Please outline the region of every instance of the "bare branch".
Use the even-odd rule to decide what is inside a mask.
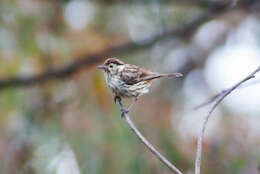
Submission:
[[[227,90],[223,90],[219,93],[213,96],[206,101],[199,105],[193,108],[195,109],[193,110],[197,110],[213,102],[217,99],[224,94],[225,94],[225,93],[228,89]]]
[[[217,98],[217,100],[208,113],[204,119],[202,126],[201,132],[200,132],[197,144],[197,149],[195,165],[195,174],[200,174],[201,158],[202,148],[202,144],[205,131],[207,123],[210,117],[210,116],[215,109],[224,99],[227,96],[232,92],[237,89],[240,85],[249,80],[255,77],[255,74],[260,71],[260,65],[259,67],[246,77],[237,83],[229,89],[228,90],[224,90]]]
[[[193,108],[195,109],[193,110],[197,110],[202,108],[203,107],[208,105],[212,103],[221,96],[225,94],[225,92],[229,90],[230,88],[226,89],[223,90],[219,93],[211,97],[207,100],[199,105]],[[256,85],[258,85],[260,82],[260,80],[256,80],[247,84],[242,84],[241,86],[237,87],[237,91],[239,89],[242,89]]]
[[[119,105],[121,112],[122,116],[125,120],[131,129],[142,143],[160,160],[163,163],[173,172],[177,174],[182,174],[182,172],[170,162],[161,154],[150,144],[147,140],[139,131],[131,120],[129,115],[127,113],[123,112],[125,110],[122,104],[120,99],[116,98],[116,103]]]

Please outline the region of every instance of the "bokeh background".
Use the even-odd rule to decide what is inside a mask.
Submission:
[[[141,1],[101,0],[0,0],[0,174],[170,174],[169,170],[149,152],[131,131],[120,115],[119,109],[113,102],[113,96],[106,86],[102,71],[96,69],[96,65],[101,64],[107,57],[117,57],[126,62],[146,67],[158,72],[180,72],[184,74],[184,78],[159,80],[154,83],[150,93],[142,97],[129,113],[139,129],[156,148],[185,173],[193,173],[197,136],[209,106],[196,110],[192,109],[222,90],[231,86],[251,72],[260,65],[260,2],[256,0],[177,0],[173,1],[161,0]],[[259,78],[257,77],[226,98],[213,114],[208,125],[203,146],[202,173],[215,174],[223,173],[232,174],[260,174],[260,97]],[[130,100],[125,100],[125,105],[129,104]]]

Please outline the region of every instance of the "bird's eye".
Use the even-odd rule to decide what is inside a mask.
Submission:
[[[111,68],[113,68],[113,65],[111,64],[108,66]]]

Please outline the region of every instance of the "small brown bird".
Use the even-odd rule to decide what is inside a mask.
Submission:
[[[180,77],[183,75],[180,73],[174,73],[164,74],[153,72],[144,68],[136,66],[136,65],[127,64],[122,61],[115,58],[108,58],[104,63],[103,65],[100,65],[96,68],[103,69],[104,73],[108,87],[111,89],[115,96],[114,97],[115,103],[117,99],[121,100],[121,97],[134,97],[134,100],[128,108],[127,110],[121,111],[127,113],[135,102],[137,101],[138,97],[149,92],[149,88],[152,82],[152,80],[159,78],[166,77],[174,78],[175,77]]]

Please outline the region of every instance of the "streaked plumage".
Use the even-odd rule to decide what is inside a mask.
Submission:
[[[115,58],[110,58],[105,61],[103,65],[98,66],[98,68],[103,69],[108,87],[110,88],[115,95],[115,97],[135,97],[136,100],[139,96],[140,96],[149,92],[149,88],[153,80],[157,78],[166,77],[180,77],[183,75],[179,73],[162,74],[153,72],[144,68],[136,66],[136,65],[127,64],[122,61]]]

